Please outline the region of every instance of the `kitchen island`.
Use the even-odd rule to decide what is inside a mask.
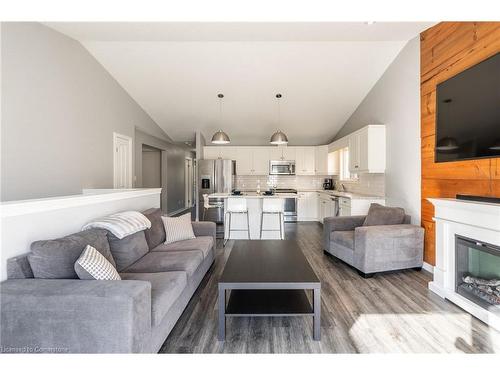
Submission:
[[[284,222],[280,219],[279,215],[264,215],[262,222],[262,226],[263,230],[261,238],[261,217],[263,204],[263,200],[270,199],[279,199],[292,198],[296,199],[298,195],[291,193],[277,193],[273,195],[265,195],[261,193],[251,192],[245,192],[240,195],[233,195],[226,193],[213,193],[208,196],[209,198],[223,198],[226,213],[227,202],[227,198],[242,199],[246,199],[247,203],[250,233],[250,239],[279,239],[284,239]],[[231,230],[231,239],[248,239],[246,218],[246,214],[232,214]],[[224,239],[229,239],[228,225],[224,221]],[[280,225],[281,227],[282,238],[280,238]],[[224,220],[229,219],[226,214]]]

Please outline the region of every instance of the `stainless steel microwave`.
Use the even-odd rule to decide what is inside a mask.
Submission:
[[[269,174],[272,175],[295,175],[295,161],[293,160],[277,160],[275,161],[270,161]]]

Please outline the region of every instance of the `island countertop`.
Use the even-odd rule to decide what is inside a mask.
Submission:
[[[213,193],[208,195],[209,198],[235,198],[258,199],[263,198],[267,199],[274,198],[272,199],[279,198],[297,198],[297,194],[291,193],[277,193],[273,195],[265,195],[261,193],[251,192],[242,192],[241,195],[233,195],[229,193]]]

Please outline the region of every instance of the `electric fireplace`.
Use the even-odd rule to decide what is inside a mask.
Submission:
[[[455,236],[455,247],[456,251],[455,258],[455,289],[456,293],[485,308],[491,311],[496,310],[500,312],[500,247],[480,241],[456,235]]]

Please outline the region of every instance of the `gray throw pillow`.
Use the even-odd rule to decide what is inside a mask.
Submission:
[[[88,244],[95,248],[114,266],[115,264],[111,254],[106,231],[102,229],[89,229],[57,239],[50,240],[36,241],[31,244],[31,252],[27,257],[35,278],[52,279],[76,279],[78,277],[74,269],[74,264]]]
[[[144,231],[141,231],[125,237],[121,239],[119,239],[110,232],[108,232],[108,237],[110,249],[116,264],[116,269],[120,272],[137,261],[150,251],[145,236]]]
[[[370,206],[368,213],[362,226],[390,225],[394,225],[403,224],[405,217],[405,213],[404,209],[396,207],[387,207],[373,202]]]
[[[151,223],[151,228],[144,230],[146,240],[148,244],[150,250],[155,248],[159,245],[165,242],[166,238],[165,230],[161,216],[161,209],[157,208],[152,208],[142,213],[149,219]]]

